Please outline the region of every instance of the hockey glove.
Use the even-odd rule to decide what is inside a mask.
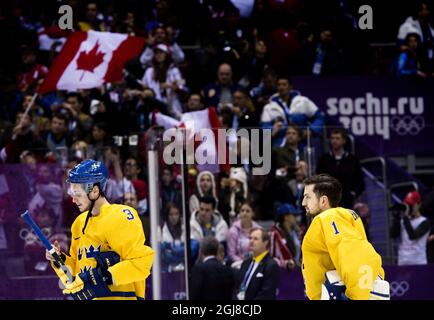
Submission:
[[[66,285],[66,289],[63,290],[63,294],[71,295],[74,300],[91,300],[97,297],[105,297],[110,296],[111,292],[106,284],[100,268],[91,268],[90,270],[86,270],[80,273],[76,276],[74,281],[70,284]]]

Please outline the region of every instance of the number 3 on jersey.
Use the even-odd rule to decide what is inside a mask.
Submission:
[[[132,212],[128,209],[123,209],[123,212],[127,214],[127,220],[133,220],[134,218],[134,216]]]
[[[339,230],[338,230],[336,225],[334,221],[333,220],[332,225],[334,229],[335,235],[339,234]]]

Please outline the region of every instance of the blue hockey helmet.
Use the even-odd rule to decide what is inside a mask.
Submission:
[[[107,181],[109,177],[108,170],[105,165],[101,162],[90,159],[83,161],[69,171],[68,175],[67,182],[71,183],[82,184],[86,193],[90,192],[95,184],[98,183],[101,191],[104,191]]]

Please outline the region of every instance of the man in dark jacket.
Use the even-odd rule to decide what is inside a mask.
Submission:
[[[342,198],[339,205],[345,208],[352,208],[356,199],[364,191],[365,187],[364,179],[359,160],[353,155],[347,152],[344,148],[347,138],[346,131],[342,128],[336,128],[331,131],[330,140],[331,148],[330,152],[323,155],[320,159],[316,170],[317,174],[327,173],[337,179],[342,185]]]
[[[231,268],[225,265],[217,259],[218,252],[220,243],[214,236],[205,236],[200,243],[200,248],[203,259],[194,266],[192,271],[191,290],[191,300],[230,300],[231,298],[234,282],[234,276]]]
[[[236,284],[233,299],[238,300],[272,300],[276,299],[277,293],[277,289],[279,284],[280,270],[276,261],[272,258],[267,249],[270,244],[270,238],[268,233],[265,229],[254,228],[250,233],[250,248],[252,253],[252,257],[247,259],[242,263]]]

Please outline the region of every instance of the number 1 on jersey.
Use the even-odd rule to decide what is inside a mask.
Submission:
[[[338,230],[336,225],[334,221],[333,220],[332,225],[333,226],[335,233],[335,235],[339,234],[339,230]]]

